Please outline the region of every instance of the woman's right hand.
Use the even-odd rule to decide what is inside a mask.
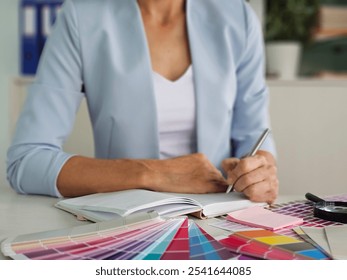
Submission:
[[[222,174],[208,159],[203,153],[196,153],[184,156],[163,160],[144,160],[143,162],[150,170],[149,174],[154,180],[154,184],[148,188],[155,191],[185,193],[204,193],[225,192],[228,185]]]

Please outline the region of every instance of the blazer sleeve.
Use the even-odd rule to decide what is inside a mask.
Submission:
[[[63,165],[73,155],[63,152],[62,146],[72,129],[76,113],[84,95],[81,93],[82,77],[82,65],[75,8],[72,1],[67,0],[64,4],[60,15],[48,40],[41,58],[35,81],[29,88],[27,98],[17,124],[15,134],[7,153],[7,177],[10,184],[17,192],[25,194],[38,194],[54,196],[60,196],[56,186],[57,177]]]
[[[233,156],[241,157],[247,154],[255,143],[265,128],[270,127],[270,121],[268,109],[268,103],[269,96],[268,89],[265,82],[264,71],[264,46],[262,33],[257,16],[248,4],[244,2],[244,9],[246,25],[246,36],[245,40],[246,44],[243,53],[237,66],[237,94],[233,110],[233,119],[231,131],[231,141],[233,149]],[[270,134],[260,149],[266,150],[276,155],[275,145],[272,136]]]

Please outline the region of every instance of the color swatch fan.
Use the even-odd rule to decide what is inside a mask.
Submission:
[[[215,259],[219,260],[223,259],[240,258],[240,254],[233,253],[228,250],[186,217],[164,219],[153,212],[132,215],[124,218],[66,229],[23,235],[6,239],[2,244],[1,248],[4,255],[16,259],[53,260],[124,260],[164,260]]]
[[[11,239],[5,240],[2,244],[2,250],[5,255],[15,259],[34,259],[43,260],[47,259],[51,260],[64,259],[92,259],[96,260],[105,259],[133,259],[147,248],[156,244],[157,240],[167,231],[178,230],[184,222],[185,218],[165,220],[153,214],[136,215],[130,219],[119,219],[108,222],[104,222],[57,231],[53,231],[21,236]]]

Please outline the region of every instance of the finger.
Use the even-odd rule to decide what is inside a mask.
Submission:
[[[266,180],[268,176],[269,175],[265,172],[264,168],[259,168],[257,169],[252,171],[248,173],[243,175],[237,179],[237,181],[233,184],[235,191],[242,192],[248,187]]]
[[[228,186],[225,182],[226,181],[213,181],[215,182],[211,182],[213,183],[213,187],[210,192],[217,193],[221,192],[225,193]]]
[[[251,172],[251,171],[259,168],[266,165],[267,163],[267,161],[265,157],[261,155],[254,155],[256,156],[248,157],[241,159],[237,165],[233,170],[239,177],[243,175],[244,174]]]
[[[232,173],[232,170],[236,167],[240,160],[241,159],[235,158],[228,158],[222,161],[222,168],[227,176],[227,182],[226,180],[227,185],[233,185],[237,178],[236,174]]]
[[[259,182],[253,185],[246,188],[243,192],[251,201],[256,202],[266,202],[270,204],[274,202],[277,197],[278,193],[278,180],[273,181],[269,180]]]
[[[228,183],[233,185],[243,176],[249,173],[254,170],[266,165],[266,158],[263,156],[259,155],[255,155],[255,156],[242,159],[241,159],[233,169],[227,173],[228,179]]]
[[[225,192],[228,185],[227,185],[226,181],[223,176],[216,176],[216,174],[211,174],[213,175],[210,175],[203,185],[202,190],[200,184],[201,193],[210,193]]]
[[[228,172],[233,170],[237,165],[239,163],[240,159],[236,158],[227,158],[222,161],[222,169],[223,169],[225,173],[229,173]]]
[[[262,166],[238,178],[234,185],[235,190],[241,192],[246,188],[259,182],[266,181],[273,181],[277,180],[277,169],[276,167],[271,165],[266,165],[268,166]]]
[[[259,155],[260,155],[264,156],[269,164],[276,165],[276,160],[274,156],[273,157],[272,153],[262,150],[260,150],[256,153]]]
[[[206,178],[207,182],[206,186],[208,186],[206,190],[206,191],[210,193],[221,192],[225,192],[228,185],[225,178],[224,177],[220,170],[216,168],[211,164],[210,169],[210,170],[205,173],[204,176]]]

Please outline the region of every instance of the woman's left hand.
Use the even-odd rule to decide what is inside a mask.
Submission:
[[[264,151],[258,151],[255,156],[242,158],[243,159],[231,158],[226,159],[222,162],[222,166],[227,176],[227,183],[233,186],[235,191],[242,192],[252,201],[257,202],[266,202],[270,204],[274,202],[278,194],[279,182],[277,176],[277,172],[276,161],[271,153]]]

